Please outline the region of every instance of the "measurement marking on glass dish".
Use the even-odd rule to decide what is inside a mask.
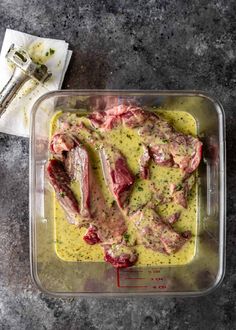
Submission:
[[[164,284],[156,285],[144,285],[145,282],[143,282],[144,280],[154,282],[152,281],[159,282],[164,281],[164,278],[162,277],[148,277],[150,276],[144,277],[127,277],[127,274],[125,274],[125,277],[122,276],[124,272],[125,273],[138,273],[139,271],[132,270],[132,271],[123,270],[118,268],[117,271],[117,287],[120,288],[146,288],[161,289],[165,289],[168,287]],[[125,285],[126,283],[122,283],[122,281],[127,281],[128,279],[128,282],[133,280],[136,281],[135,285],[130,285],[130,283],[127,283],[129,285]],[[147,272],[150,274],[151,273],[158,273],[161,271],[159,270],[152,270]],[[141,279],[140,285],[137,285],[137,282],[140,281]]]
[[[122,279],[127,280],[142,280],[146,278],[136,278],[138,277],[134,278],[136,277],[132,278],[122,277]]]
[[[123,272],[130,273],[140,273],[144,271],[139,270],[123,270]]]
[[[118,267],[117,272],[117,287],[120,288],[145,288],[149,287],[145,285],[141,285],[140,287],[140,285],[136,286],[138,285],[133,286],[129,285],[121,285],[120,282],[120,270]]]

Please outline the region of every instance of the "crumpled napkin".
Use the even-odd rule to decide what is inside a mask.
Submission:
[[[7,29],[5,35],[2,46],[0,57],[0,92],[13,74],[13,67],[7,61],[5,57],[8,50],[13,43],[18,46],[25,48],[27,50],[34,61],[47,65],[48,69],[52,73],[52,77],[43,85],[38,84],[32,80],[27,81],[10,104],[5,112],[0,119],[0,132],[26,137],[29,137],[30,113],[33,105],[38,98],[49,91],[60,89],[73,52],[68,49],[68,43],[62,40],[37,37],[32,35],[9,29]]]

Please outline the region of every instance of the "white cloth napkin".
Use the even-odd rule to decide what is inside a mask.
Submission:
[[[33,105],[38,98],[49,91],[60,89],[73,51],[68,50],[68,43],[62,40],[37,37],[32,35],[9,29],[7,29],[5,35],[2,46],[0,57],[0,92],[13,74],[13,68],[7,61],[5,56],[12,43],[18,46],[22,47],[27,50],[35,61],[43,62],[52,74],[52,77],[46,82],[44,86],[35,83],[34,81],[30,80],[23,86],[0,119],[0,132],[26,137],[30,136],[29,135],[30,113]]]

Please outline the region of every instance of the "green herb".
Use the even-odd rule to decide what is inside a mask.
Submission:
[[[175,188],[176,191],[180,191],[183,187],[182,184],[177,184]]]
[[[97,170],[97,167],[91,167],[95,170]]]
[[[125,233],[123,237],[124,237],[125,242],[128,243],[130,238],[130,234],[126,233]]]
[[[139,190],[137,191],[143,191],[143,188],[139,186],[137,189]]]
[[[57,239],[53,241],[55,242],[54,243],[58,244],[62,244],[63,242],[61,240]]]
[[[125,135],[128,137],[126,138],[132,139],[132,136],[131,138],[130,134]]]
[[[50,55],[53,55],[55,52],[55,50],[51,48],[49,50]]]
[[[48,50],[45,54],[45,56],[48,56],[49,54]]]
[[[59,192],[60,195],[63,199],[66,195],[66,193],[64,192]]]

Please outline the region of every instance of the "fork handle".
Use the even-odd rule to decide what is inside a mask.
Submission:
[[[8,106],[13,99],[16,95],[18,91],[26,81],[30,79],[30,77],[25,74],[20,68],[16,67],[13,74],[9,80],[0,93],[0,118],[2,115],[6,110]]]

